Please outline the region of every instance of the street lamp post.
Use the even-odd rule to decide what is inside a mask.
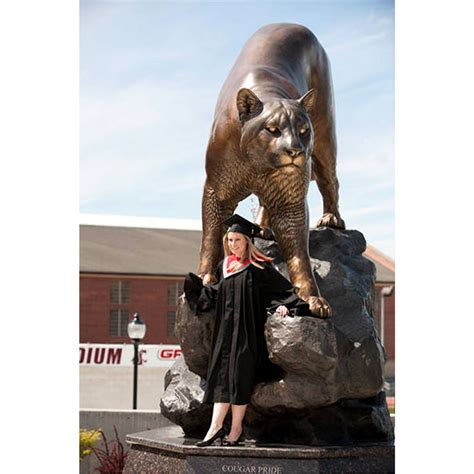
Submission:
[[[137,392],[138,370],[138,348],[140,341],[144,338],[146,331],[146,325],[140,318],[139,314],[135,312],[134,318],[128,325],[128,334],[133,343],[134,347],[134,357],[133,362],[134,366],[133,385],[133,409],[136,410],[137,408]]]

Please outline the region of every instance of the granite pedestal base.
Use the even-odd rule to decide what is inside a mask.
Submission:
[[[174,426],[127,435],[126,439],[130,447],[124,474],[144,474],[149,473],[170,474],[247,473],[254,474],[345,473],[395,473],[394,448],[393,443],[381,443],[343,447],[333,446],[318,447],[295,445],[261,445],[248,440],[236,447],[214,445],[200,449],[194,445],[199,439],[185,438],[180,427]]]

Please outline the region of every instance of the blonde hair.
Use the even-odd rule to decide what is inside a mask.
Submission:
[[[236,260],[232,262],[229,267],[230,270],[233,271],[237,270],[243,266],[242,262],[248,258],[251,264],[263,270],[263,266],[256,262],[271,262],[273,259],[267,256],[258,250],[253,243],[250,237],[244,234],[238,233],[244,236],[247,243],[247,247],[244,255],[240,262]],[[227,231],[223,238],[223,242],[224,252],[226,256],[232,255],[231,251],[228,244],[228,234],[234,231]]]

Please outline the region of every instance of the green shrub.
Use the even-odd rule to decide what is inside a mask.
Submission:
[[[90,430],[80,429],[80,461],[82,461],[86,456],[90,455],[93,451],[93,447],[99,440],[101,436],[101,432],[98,430]]]

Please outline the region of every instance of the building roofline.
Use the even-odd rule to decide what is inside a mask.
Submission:
[[[119,227],[142,228],[176,230],[193,230],[202,231],[202,224],[200,219],[187,219],[163,218],[140,216],[129,216],[80,213],[80,225],[108,227]]]
[[[378,262],[385,267],[395,273],[395,261],[391,258],[382,252],[371,245],[367,243],[367,248],[363,254]]]
[[[136,216],[128,216],[97,214],[89,214],[80,214],[80,227],[90,227],[143,229],[170,231],[202,232],[201,219],[185,219],[163,218]],[[389,271],[395,273],[395,261],[390,257],[368,243],[363,255],[385,268]],[[96,272],[98,271],[94,268],[84,268],[83,266],[81,273],[106,273],[120,275],[110,270]],[[152,272],[125,272],[126,274],[143,275],[152,275],[156,273]],[[167,271],[164,275],[179,277],[179,273],[173,274]]]

